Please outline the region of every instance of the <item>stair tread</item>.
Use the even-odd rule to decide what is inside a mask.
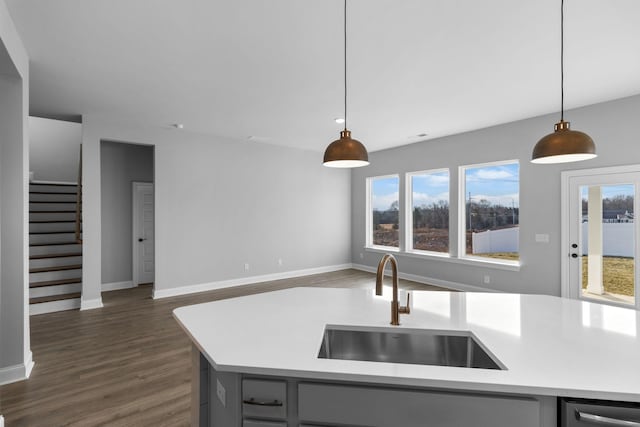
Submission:
[[[29,210],[29,213],[76,213],[76,210]]]
[[[73,264],[71,265],[53,266],[49,267],[45,267],[33,268],[29,270],[29,273],[36,273],[47,272],[60,271],[73,270],[82,269],[82,264]]]
[[[56,246],[65,245],[82,244],[74,240],[72,241],[61,242],[47,243],[32,243],[29,245],[30,247],[43,246]]]
[[[37,182],[30,182],[29,185],[32,186],[40,185],[45,186],[54,186],[69,187],[74,186],[72,187],[76,187],[79,185],[76,183],[55,183],[39,182],[35,181]]]
[[[65,192],[47,191],[29,191],[29,194],[46,194],[65,195],[75,195],[78,193],[74,192]]]
[[[76,204],[76,201],[34,201],[30,200],[29,203],[34,204]]]
[[[37,234],[45,235],[64,234],[75,234],[75,230],[63,230],[59,231],[39,231],[29,232],[29,235],[39,235]]]
[[[73,220],[32,220],[28,222],[31,224],[41,224],[60,223],[74,223],[77,221]]]
[[[41,259],[56,258],[82,256],[82,252],[68,252],[64,253],[54,253],[50,254],[32,255],[28,258],[31,260]]]
[[[30,304],[36,304],[55,301],[71,299],[76,299],[81,297],[81,292],[73,293],[66,294],[56,295],[41,297],[30,298],[29,301]]]
[[[29,286],[31,288],[36,288],[48,286],[52,286],[68,284],[81,283],[82,279],[81,277],[77,277],[79,278],[74,278],[54,280],[35,282],[30,283]]]

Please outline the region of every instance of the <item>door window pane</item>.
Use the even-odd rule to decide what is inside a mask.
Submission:
[[[635,304],[635,274],[634,201],[635,187],[632,183],[618,185],[600,185],[580,186],[582,210],[580,233],[581,237],[582,275],[581,287],[584,297]]]
[[[408,244],[410,249],[421,251],[429,251],[443,253],[449,253],[449,170],[444,171],[420,172],[408,174],[408,184],[411,188],[409,205],[410,213],[410,220],[408,225],[410,226]]]

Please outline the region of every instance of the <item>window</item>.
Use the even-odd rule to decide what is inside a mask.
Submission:
[[[449,254],[449,170],[438,170],[434,171],[416,172],[407,174],[407,251],[425,251]]]
[[[369,199],[367,241],[367,246],[379,246],[399,248],[399,175],[393,175],[391,176],[373,177],[367,179],[368,195]]]
[[[489,258],[507,263],[517,263],[519,259],[519,164],[516,160],[482,165],[465,166],[460,168],[460,228],[465,228],[460,230],[460,253],[464,256]]]

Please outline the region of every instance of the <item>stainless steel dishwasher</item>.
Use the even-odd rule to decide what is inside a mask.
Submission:
[[[609,427],[640,427],[640,403],[606,401],[602,400],[586,399],[560,398],[560,427],[594,427],[598,426]]]

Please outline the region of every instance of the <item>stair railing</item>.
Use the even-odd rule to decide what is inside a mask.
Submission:
[[[82,243],[81,232],[82,201],[82,143],[80,146],[80,155],[79,162],[77,183],[76,202],[76,207],[75,230],[75,238],[76,242],[80,244]]]

